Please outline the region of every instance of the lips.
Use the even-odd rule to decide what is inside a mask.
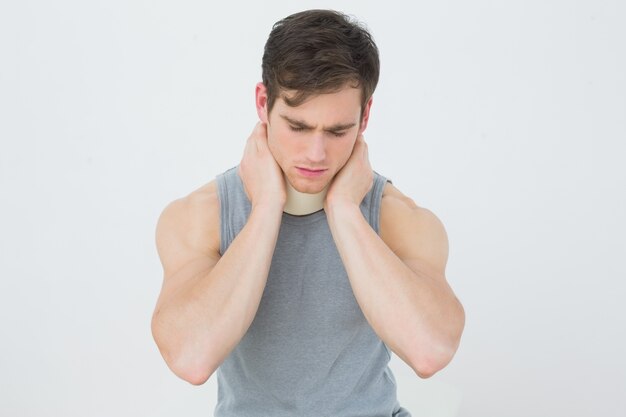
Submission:
[[[322,175],[327,169],[311,169],[299,167],[296,167],[297,171],[302,175],[308,177],[314,177]]]

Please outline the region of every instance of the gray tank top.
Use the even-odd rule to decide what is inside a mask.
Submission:
[[[264,292],[256,315],[246,334],[217,370],[218,400],[214,413],[216,417],[346,416],[408,417],[412,415],[397,402],[395,377],[389,367],[390,351],[373,330],[365,318],[355,298],[346,272],[331,234],[324,209],[308,215],[297,216],[284,213]],[[221,241],[222,255],[246,223],[251,209],[236,166],[216,176],[220,205]],[[379,216],[382,193],[386,178],[374,172],[374,184],[360,205],[361,212],[374,230],[379,234]]]

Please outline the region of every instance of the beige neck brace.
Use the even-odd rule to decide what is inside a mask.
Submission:
[[[303,193],[296,190],[289,182],[285,175],[285,180],[287,191],[287,201],[283,210],[286,213],[294,215],[306,215],[323,209],[324,202],[328,187],[324,188],[321,192],[314,194]]]

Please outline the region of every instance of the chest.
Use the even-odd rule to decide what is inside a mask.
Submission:
[[[274,253],[266,285],[255,320],[255,325],[277,332],[282,332],[318,335],[349,330],[364,323],[364,317],[355,297],[347,274],[325,219],[307,228],[282,224]]]

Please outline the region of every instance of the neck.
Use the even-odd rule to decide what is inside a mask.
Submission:
[[[286,213],[294,215],[304,215],[316,212],[323,208],[324,202],[328,187],[324,188],[321,192],[313,194],[298,192],[290,183],[285,175],[285,181],[287,189],[287,201],[283,210]]]

